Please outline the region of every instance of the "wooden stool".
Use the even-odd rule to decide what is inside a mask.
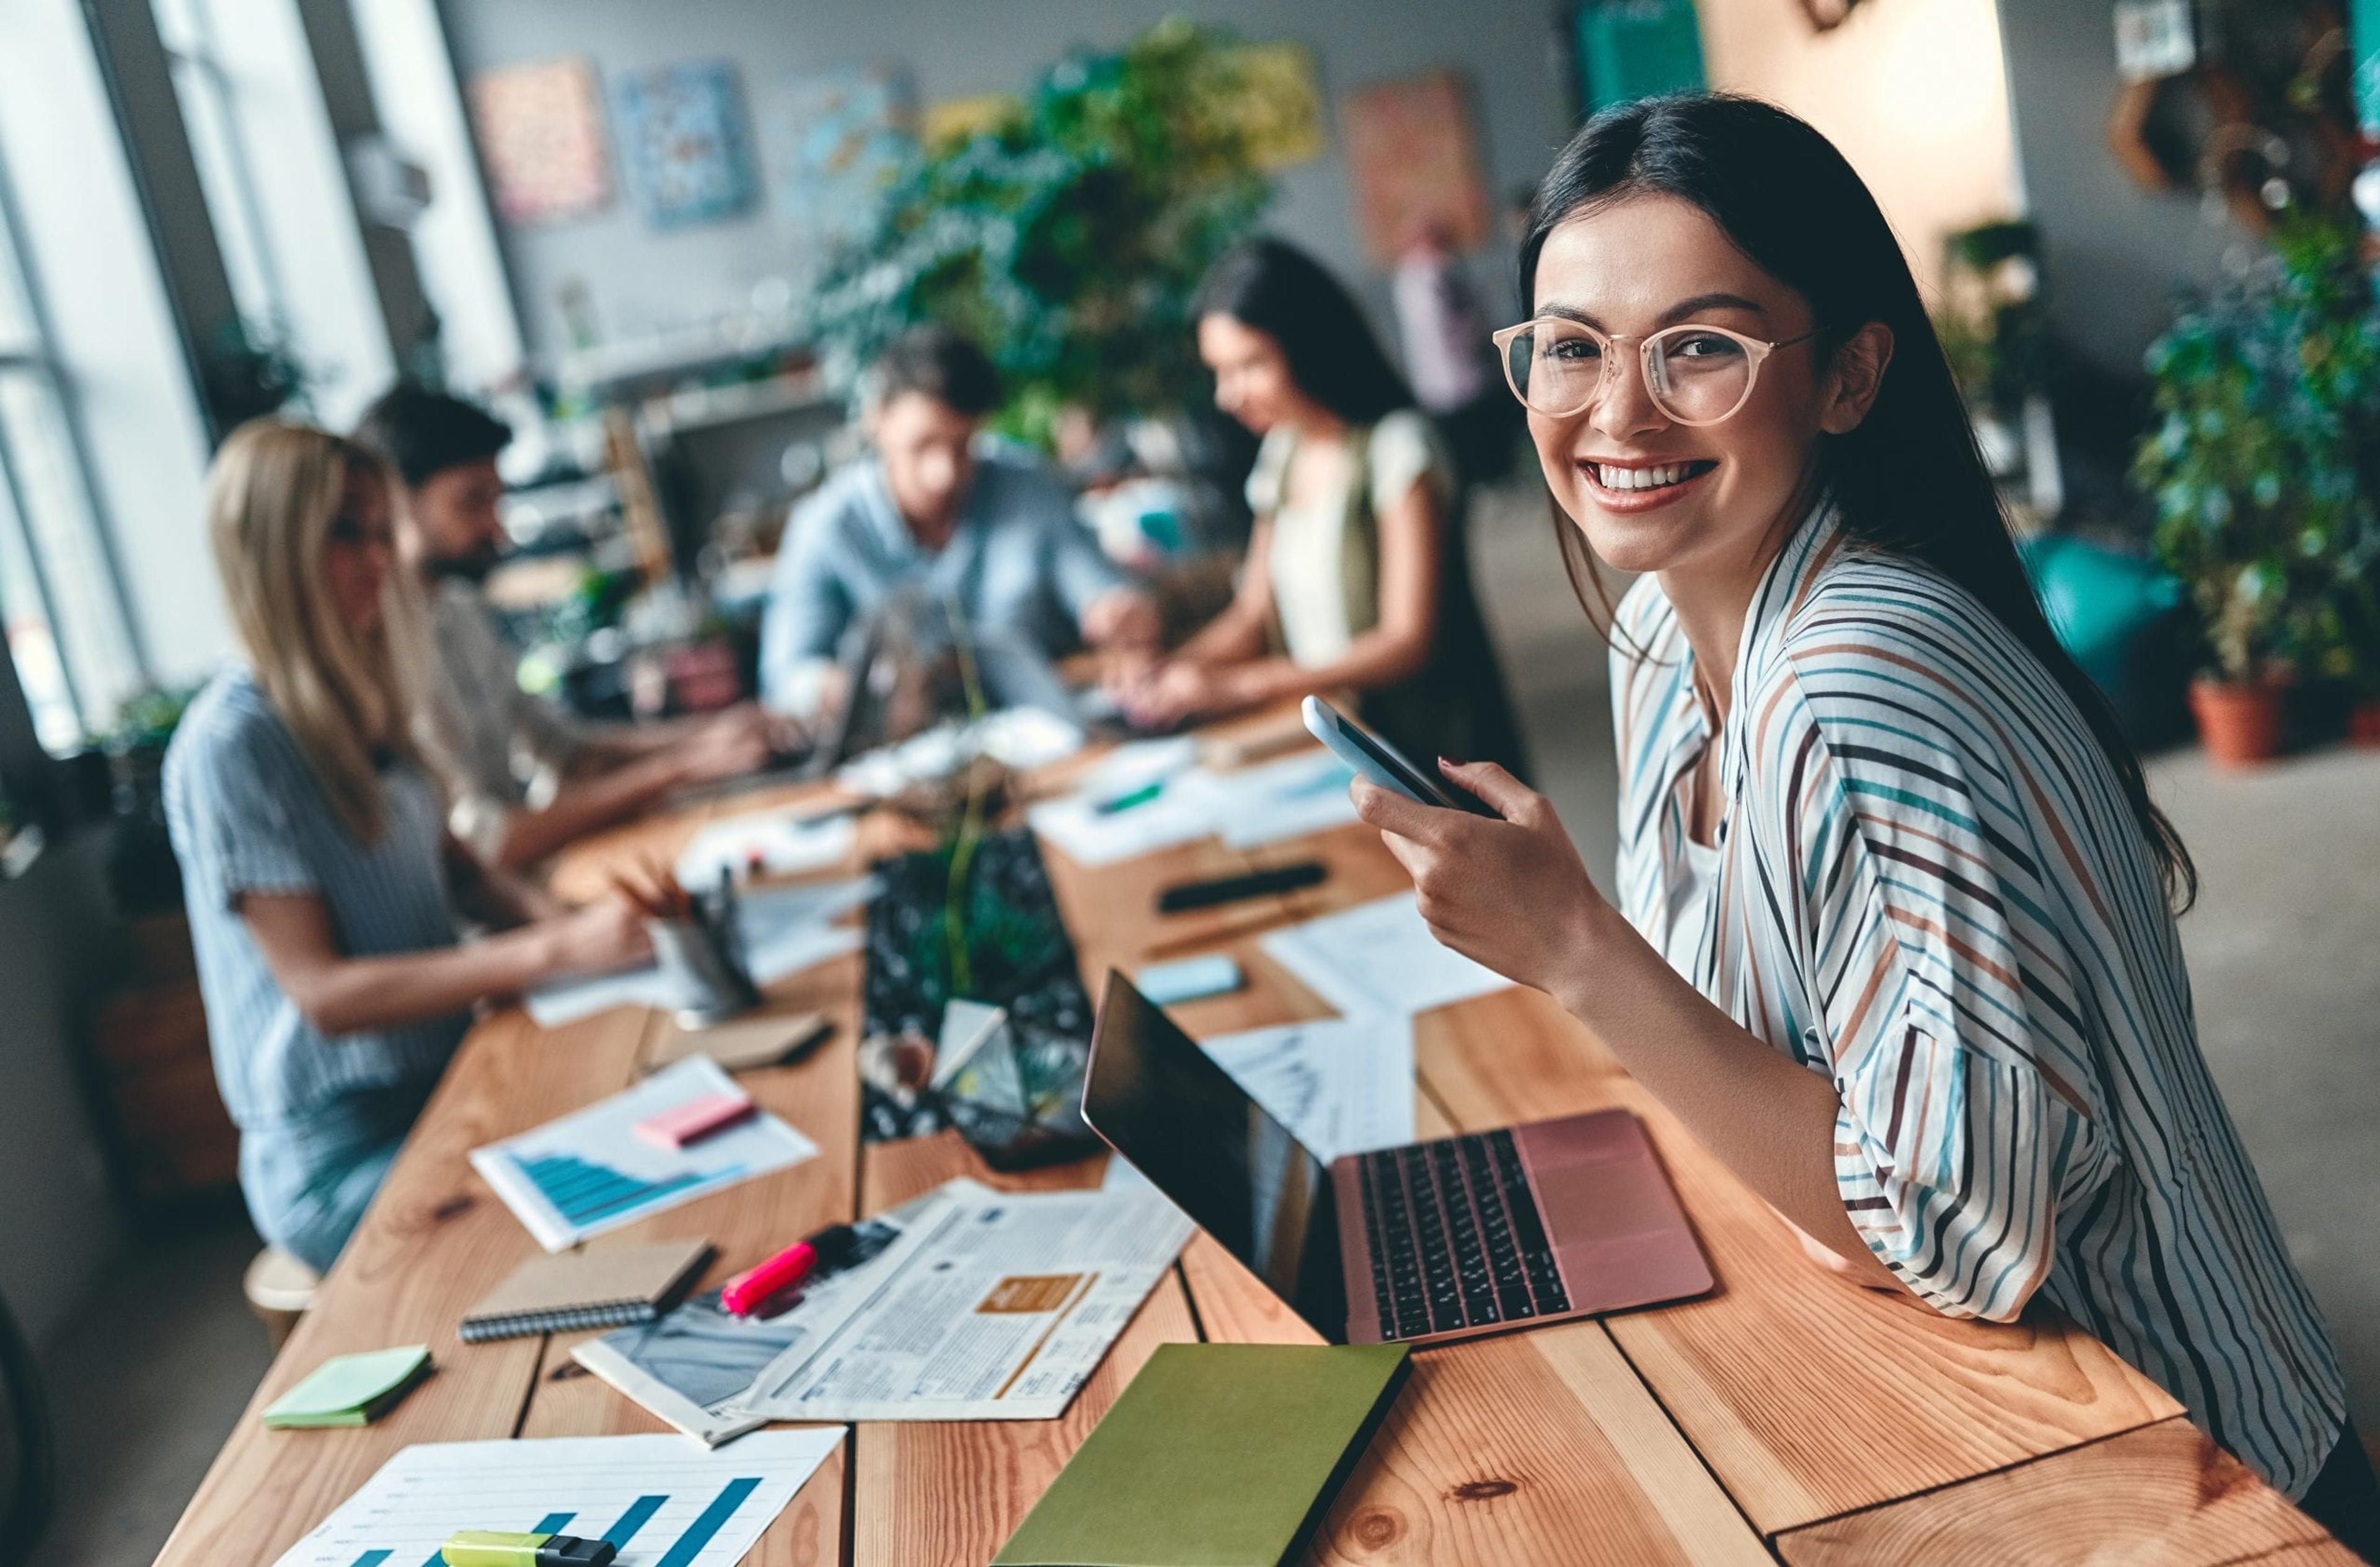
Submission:
[[[243,1292],[249,1306],[265,1328],[271,1346],[277,1353],[300,1318],[310,1305],[321,1276],[296,1257],[269,1246],[250,1262],[243,1276]]]

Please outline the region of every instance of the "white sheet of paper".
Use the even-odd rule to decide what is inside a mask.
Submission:
[[[469,1151],[469,1162],[550,1253],[755,1176],[807,1161],[819,1152],[814,1143],[768,1112],[681,1149],[667,1149],[636,1136],[638,1122],[713,1093],[741,1094],[727,1074],[707,1057],[694,1055],[644,1079],[635,1087],[525,1133]]]
[[[443,1542],[462,1528],[542,1531],[621,1539],[617,1567],[735,1567],[810,1477],[844,1440],[842,1428],[758,1432],[725,1453],[712,1454],[671,1435],[491,1440],[408,1446],[396,1453],[339,1508],[277,1559],[275,1567],[412,1567],[436,1560]]]
[[[1318,748],[1281,760],[1232,772],[1211,775],[1219,803],[1218,830],[1224,843],[1231,848],[1247,849],[1341,826],[1359,819],[1348,791],[1354,771],[1329,751]]]
[[[1409,1016],[1374,1014],[1343,1017],[1254,1030],[1201,1041],[1201,1045],[1260,1104],[1325,1162],[1344,1154],[1407,1143],[1415,1139],[1414,1022]]]
[[[1416,895],[1407,891],[1269,934],[1258,939],[1261,949],[1324,1000],[1349,1017],[1370,1013],[1419,1013],[1501,989],[1512,982],[1439,943],[1418,913]]]
[[[856,819],[849,814],[806,820],[802,813],[763,812],[714,822],[698,830],[676,862],[675,874],[681,884],[693,888],[715,886],[723,872],[740,878],[755,872],[771,875],[790,875],[828,868],[843,861],[856,841]]]
[[[1211,835],[1216,830],[1217,814],[1210,776],[1194,767],[1163,779],[1161,792],[1155,798],[1110,812],[1098,809],[1097,800],[1112,797],[1080,791],[1031,806],[1027,812],[1027,823],[1070,859],[1086,867],[1104,866]]]

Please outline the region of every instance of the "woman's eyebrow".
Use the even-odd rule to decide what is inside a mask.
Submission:
[[[1724,308],[1739,309],[1766,317],[1767,313],[1763,306],[1744,296],[1724,292],[1711,292],[1692,296],[1672,305],[1658,318],[1661,326],[1668,326],[1706,310]],[[1609,330],[1590,312],[1560,302],[1545,302],[1538,306],[1536,315],[1572,320],[1607,333]]]
[[[1749,298],[1726,292],[1712,292],[1692,296],[1670,307],[1659,319],[1665,326],[1710,309],[1732,308],[1766,316],[1765,307]]]

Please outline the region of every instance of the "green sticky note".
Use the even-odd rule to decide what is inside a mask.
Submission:
[[[325,1362],[266,1409],[262,1416],[265,1425],[273,1428],[359,1426],[378,1417],[406,1394],[430,1370],[431,1357],[428,1345],[419,1344],[341,1356]]]

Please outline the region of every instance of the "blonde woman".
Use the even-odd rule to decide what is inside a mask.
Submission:
[[[225,593],[246,659],[217,676],[188,709],[165,759],[164,788],[170,831],[181,864],[219,1086],[242,1135],[240,1183],[261,1234],[318,1270],[329,1268],[355,1227],[480,1000],[510,994],[552,972],[613,968],[643,955],[644,934],[625,901],[564,911],[510,881],[490,876],[443,832],[444,809],[413,742],[413,708],[390,653],[393,622],[409,611],[391,573],[389,498],[380,468],[358,448],[317,429],[261,420],[238,429],[220,451],[208,482],[207,522]],[[456,941],[455,910],[512,929],[465,946]]]

